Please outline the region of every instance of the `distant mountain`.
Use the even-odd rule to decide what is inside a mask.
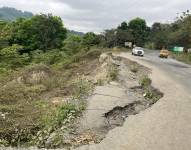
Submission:
[[[67,36],[78,35],[79,36],[83,36],[85,34],[82,32],[80,32],[72,30],[68,30]]]
[[[18,18],[22,18],[20,17],[25,18],[29,18],[33,16],[34,15],[30,12],[18,10],[14,8],[7,7],[3,7],[1,8],[0,9],[0,20],[11,21],[13,21],[17,19]]]

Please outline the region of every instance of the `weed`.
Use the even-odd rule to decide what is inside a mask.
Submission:
[[[148,76],[145,75],[141,77],[139,81],[139,83],[143,88],[147,88],[151,85],[152,81]]]
[[[141,85],[144,91],[144,95],[145,99],[150,100],[148,101],[152,101],[149,103],[153,104],[157,102],[163,95],[162,93],[155,89],[151,86],[152,81],[149,77],[144,75],[143,77],[142,75],[142,79],[141,77],[139,83]]]
[[[152,101],[149,103],[153,104],[157,102],[162,96],[163,98],[163,94],[157,90],[152,87],[147,87],[149,88],[145,89],[145,93],[144,96],[147,100]]]
[[[119,71],[117,66],[113,64],[109,66],[108,69],[108,76],[109,80],[114,81],[112,80],[116,80],[118,75],[118,71]]]
[[[59,125],[65,121],[65,123],[69,123],[72,118],[73,120],[78,113],[78,110],[77,110],[75,105],[73,104],[67,103],[69,104],[66,104],[60,107],[58,110],[56,117],[56,123]]]
[[[77,79],[73,84],[74,88],[73,89],[73,93],[72,95],[74,99],[81,99],[84,95],[88,95],[89,91],[90,93],[93,88],[93,84],[84,79],[80,77],[80,78]]]

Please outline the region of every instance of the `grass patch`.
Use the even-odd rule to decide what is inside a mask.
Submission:
[[[53,106],[49,101],[40,100],[41,86],[34,85],[32,86],[27,86],[23,84],[13,84],[16,86],[11,85],[6,87],[4,90],[0,89],[1,97],[0,96],[1,101],[0,112],[6,114],[6,118],[0,118],[1,128],[0,133],[0,138],[3,143],[0,144],[7,143],[12,146],[29,145],[36,145],[40,147],[45,147],[45,142],[51,133],[61,126],[66,125],[72,122],[76,117],[80,116],[82,112],[86,107],[86,103],[85,99],[88,94],[92,91],[93,85],[87,81],[83,79],[79,79],[72,84],[72,95],[69,101],[65,102],[59,106]]]
[[[139,83],[143,88],[149,88],[147,87],[151,86],[152,81],[147,75],[145,75],[141,77],[140,76]]]
[[[171,54],[173,58],[188,64],[191,64],[191,53],[171,53]]]
[[[141,77],[139,81],[139,83],[143,89],[144,91],[144,95],[143,95],[145,98],[146,99],[152,102],[149,104],[153,104],[157,102],[163,95],[161,92],[156,89],[155,89],[151,86],[152,80],[147,76],[145,75]]]
[[[54,62],[55,58],[51,63],[43,64],[32,64],[13,71],[1,70],[0,83],[1,86],[0,91],[0,113],[5,114],[5,119],[0,116],[0,145],[4,146],[37,145],[40,147],[44,147],[45,143],[44,142],[52,132],[61,126],[68,123],[81,114],[81,113],[86,107],[86,97],[93,87],[93,85],[84,79],[78,77],[90,72],[91,74],[98,65],[98,57],[102,50],[94,49],[87,52],[80,53],[74,57],[65,59],[65,55],[63,59],[60,58]],[[70,101],[59,106],[55,106],[51,103],[51,99],[55,97],[65,97],[71,96]],[[64,66],[68,64],[68,68]]]
[[[93,85],[87,81],[81,78],[80,78],[75,82],[74,83],[73,94],[70,101],[68,102],[66,102],[57,108],[53,109],[52,111],[48,111],[47,114],[42,117],[41,121],[41,125],[43,128],[37,134],[37,136],[34,136],[33,139],[34,139],[33,144],[37,145],[38,147],[42,148],[46,147],[46,143],[47,139],[51,133],[55,132],[58,129],[64,126],[65,128],[65,130],[71,130],[70,127],[71,124],[73,124],[74,120],[81,115],[81,113],[85,110],[86,106],[86,102],[85,97],[89,95],[91,92],[93,88]],[[59,141],[59,143],[57,139],[52,140],[54,141],[47,147],[54,147],[55,145],[57,146],[63,142],[60,137],[59,139],[58,137]],[[41,108],[42,106],[46,108],[46,105],[44,104],[40,104]]]

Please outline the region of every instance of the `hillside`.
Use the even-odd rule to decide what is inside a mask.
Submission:
[[[20,10],[18,10],[14,8],[7,7],[4,7],[0,8],[0,20],[12,21],[16,20],[16,19],[21,17],[25,18],[29,18],[33,16],[34,15],[30,12],[24,11],[24,12]]]
[[[82,32],[80,32],[72,30],[68,30],[67,32],[67,36],[78,35],[79,36],[83,36],[85,34]]]

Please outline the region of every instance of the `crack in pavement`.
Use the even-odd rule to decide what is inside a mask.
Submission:
[[[123,97],[114,96],[105,94],[95,93],[91,95],[99,95],[108,97],[121,98]]]

